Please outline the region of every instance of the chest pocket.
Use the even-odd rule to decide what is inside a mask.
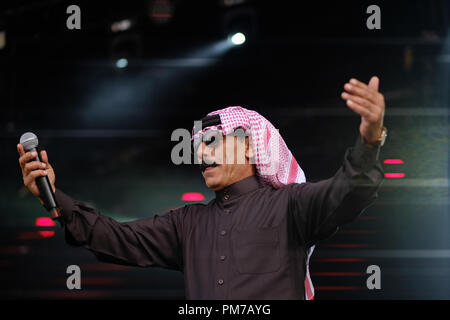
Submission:
[[[233,254],[239,273],[246,274],[260,274],[272,272],[276,272],[280,267],[280,246],[278,230],[275,228],[268,228],[248,229],[237,232],[232,239],[232,246]]]

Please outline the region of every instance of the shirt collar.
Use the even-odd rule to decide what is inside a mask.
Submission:
[[[215,192],[216,198],[219,202],[229,201],[234,199],[242,195],[250,192],[259,188],[263,186],[259,179],[256,175],[253,175],[230,185],[220,190]]]

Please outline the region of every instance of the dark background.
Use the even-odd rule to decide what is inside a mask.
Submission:
[[[88,251],[66,245],[61,227],[36,227],[36,218],[48,215],[23,186],[16,148],[20,135],[27,131],[36,132],[56,171],[56,186],[75,198],[92,204],[104,214],[123,221],[159,214],[183,204],[181,197],[184,192],[201,192],[209,202],[215,194],[206,188],[197,167],[171,164],[170,151],[176,143],[169,140],[175,128],[191,129],[194,121],[217,109],[235,104],[258,111],[269,119],[280,132],[310,181],[328,178],[339,168],[346,148],[352,145],[357,137],[360,118],[345,106],[339,96],[351,76],[366,82],[375,74],[381,79],[380,89],[385,96],[387,104],[385,122],[390,132],[380,159],[402,159],[404,164],[382,164],[386,172],[403,172],[404,179],[386,179],[380,189],[378,201],[356,221],[344,227],[332,238],[318,245],[310,265],[317,299],[450,299],[450,259],[448,169],[448,132],[450,39],[448,34],[450,6],[448,1],[200,1],[49,1],[2,1],[0,12],[0,31],[5,30],[6,44],[0,51],[0,140],[1,144],[0,243],[0,297],[5,298],[184,298],[183,279],[180,273],[158,269],[143,269],[117,266],[98,262]],[[73,264],[80,265],[82,272],[82,291],[66,290],[66,267]],[[76,3],[81,9],[81,30],[68,30],[66,7]],[[376,3],[381,9],[381,30],[368,30],[366,7]],[[373,264],[381,266],[381,290],[368,290],[366,268]],[[241,46],[225,48],[228,35],[237,31],[245,32],[248,40]],[[131,18],[132,28],[123,32],[111,32],[111,23]],[[128,67],[119,70],[115,65],[118,58],[128,58]]]

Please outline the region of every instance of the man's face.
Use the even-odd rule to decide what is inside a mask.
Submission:
[[[219,190],[248,176],[255,174],[255,170],[254,165],[250,164],[250,159],[252,155],[249,137],[224,136],[218,131],[210,131],[206,132],[197,150],[197,158],[200,165],[205,182],[208,187],[215,191]]]

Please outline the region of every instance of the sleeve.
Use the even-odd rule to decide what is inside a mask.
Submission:
[[[65,230],[66,242],[73,246],[82,246],[93,252],[100,261],[144,267],[159,267],[178,270],[182,270],[182,222],[187,206],[172,210],[163,215],[124,223],[119,222],[109,217],[101,215],[97,210],[69,197],[61,191],[57,189],[55,193],[56,200],[61,210],[60,222]]]
[[[377,199],[377,191],[384,177],[384,173],[378,158],[380,147],[373,147],[364,145],[359,136],[354,146],[346,150],[343,164],[332,178],[313,183],[309,182],[289,185],[289,212],[301,237],[308,247],[330,236],[337,231],[340,226],[350,222],[355,219],[370,205]]]

